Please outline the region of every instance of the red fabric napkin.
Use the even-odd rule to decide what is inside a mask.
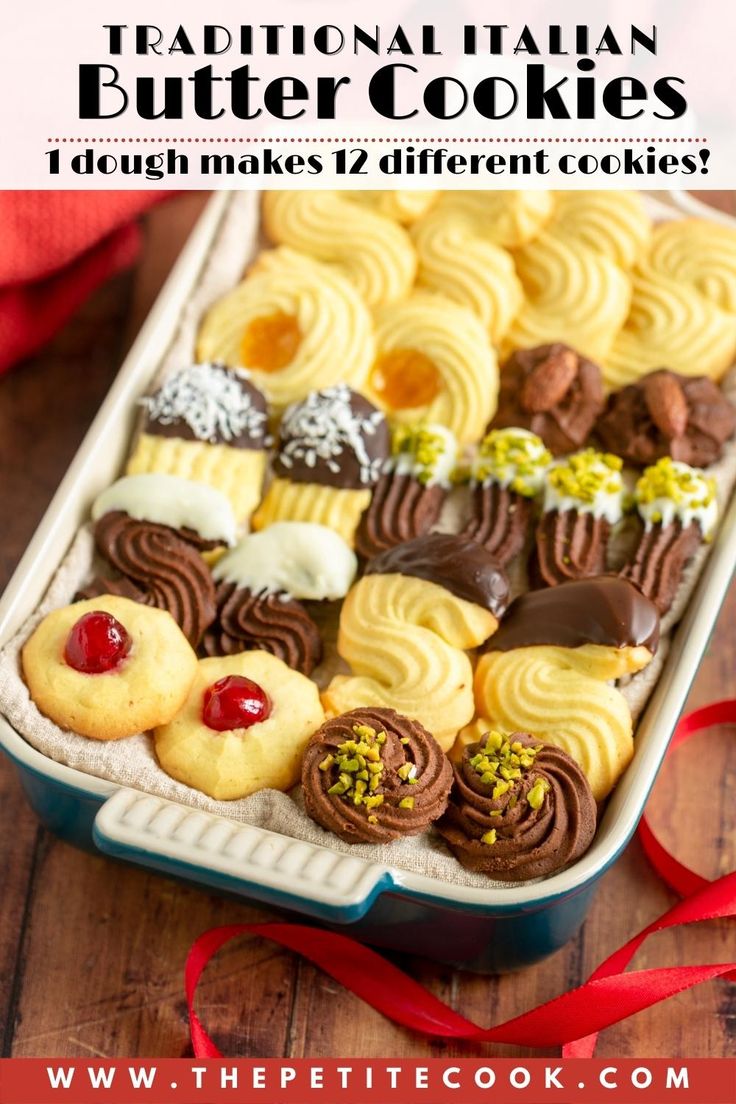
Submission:
[[[101,283],[134,261],[140,242],[140,231],[135,221],[140,214],[169,193],[149,191],[76,192],[72,191],[0,191],[0,373],[39,348],[56,333],[73,313]]]

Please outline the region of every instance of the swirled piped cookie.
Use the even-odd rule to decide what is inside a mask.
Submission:
[[[252,519],[253,529],[263,529],[277,521],[299,521],[314,522],[335,530],[351,547],[362,514],[370,503],[372,493],[390,453],[390,432],[384,415],[365,397],[342,384],[310,393],[304,401],[287,408],[281,423],[278,446],[273,461],[273,478],[264,499]]]
[[[511,255],[486,233],[480,214],[474,219],[474,212],[458,205],[448,209],[441,203],[412,226],[412,236],[419,261],[417,286],[440,294],[471,309],[479,318],[492,341],[497,344],[505,335],[523,300],[523,292]]]
[[[247,369],[251,379],[278,410],[304,397],[309,391],[341,381],[360,386],[374,358],[373,324],[367,306],[350,281],[333,267],[291,249],[283,248],[264,252],[241,283],[215,303],[206,315],[199,332],[196,351],[200,359]]]
[[[105,573],[94,578],[79,590],[80,597],[90,598],[100,594],[118,594],[169,612],[192,644],[196,646],[215,615],[215,590],[211,573],[201,553],[235,543],[236,523],[229,501],[222,493],[208,485],[161,473],[148,473],[124,477],[105,489],[94,502],[92,512],[96,548],[102,558],[116,574],[112,577]]]
[[[516,268],[524,290],[524,301],[505,338],[504,347],[507,351],[562,342],[574,347],[581,354],[595,361],[606,356],[627,316],[631,298],[630,279],[612,260],[575,240],[571,240],[558,231],[544,230],[538,237],[514,253]]]
[[[413,284],[416,272],[416,255],[408,234],[394,219],[349,199],[337,191],[274,191],[264,192],[262,212],[265,231],[272,242],[292,247],[319,260],[343,275],[371,307],[393,302],[405,296]]]
[[[450,429],[461,444],[477,440],[496,409],[498,373],[495,353],[481,323],[470,310],[438,295],[416,293],[401,302],[376,311],[376,358],[362,390],[397,423],[424,421],[438,423]]]
[[[736,313],[736,229],[701,219],[684,219],[664,222],[655,228],[649,255],[649,262],[653,270],[689,285],[716,306],[729,313]]]
[[[634,585],[614,576],[599,576],[527,593],[513,601],[498,633],[489,642],[475,672],[475,695],[477,712],[483,720],[461,736],[461,743],[476,740],[479,727],[528,732],[534,737],[562,748],[582,766],[597,801],[608,794],[633,756],[633,724],[627,701],[609,681],[640,670],[649,663],[658,645],[659,619],[655,606]]]
[[[228,497],[239,521],[247,520],[261,497],[269,441],[266,399],[242,371],[215,364],[195,364],[181,370],[166,380],[154,393],[143,398],[140,403],[145,412],[145,421],[127,465],[126,472],[131,475],[158,472],[206,483],[221,491]]]
[[[548,227],[573,243],[577,242],[608,258],[621,268],[627,270],[646,253],[652,233],[651,221],[639,194],[631,191],[563,191],[554,193],[554,211]]]
[[[466,650],[476,647],[494,633],[508,597],[508,583],[503,572],[478,544],[460,536],[434,533],[391,548],[368,563],[364,577],[349,591],[341,612],[337,652],[349,664],[352,674],[333,677],[322,698],[327,713],[336,714],[367,706],[386,706],[419,721],[447,751],[459,731],[473,716],[472,669]]]
[[[234,800],[267,788],[287,790],[298,781],[304,750],[312,734],[325,720],[316,686],[305,676],[288,668],[281,660],[261,650],[230,656],[200,660],[189,694],[178,713],[167,723],[154,729],[155,753],[162,768],[168,775],[218,800]]]
[[[736,316],[725,312],[683,280],[664,274],[647,261],[638,265],[633,272],[633,294],[630,312],[623,327],[603,361],[604,380],[610,388],[620,388],[664,364],[673,372],[688,376],[705,375],[719,379],[736,358]]]
[[[440,193],[432,190],[403,190],[354,190],[343,193],[346,199],[369,208],[404,225],[409,226],[428,212],[436,201]]]

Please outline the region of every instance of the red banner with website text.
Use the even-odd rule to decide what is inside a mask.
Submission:
[[[4,1104],[137,1104],[191,1104],[195,1102],[242,1104],[359,1104],[374,1100],[378,1104],[466,1104],[552,1101],[587,1104],[640,1101],[649,1104],[689,1102],[696,1104],[731,1104],[736,1097],[736,1060],[559,1059],[333,1059],[262,1059],[234,1061],[223,1059],[166,1059],[144,1062],[132,1060],[102,1061],[96,1060],[8,1059],[0,1062],[0,1101]]]

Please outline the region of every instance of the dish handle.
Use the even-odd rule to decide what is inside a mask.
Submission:
[[[102,806],[95,817],[93,836],[96,847],[105,854],[174,876],[196,881],[203,886],[305,914],[334,923],[351,923],[364,917],[380,893],[394,885],[389,868],[343,853],[288,837],[127,788],[119,788]]]

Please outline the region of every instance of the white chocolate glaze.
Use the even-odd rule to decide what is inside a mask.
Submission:
[[[203,538],[232,546],[236,540],[236,520],[230,503],[223,493],[206,484],[163,473],[149,473],[123,477],[104,490],[94,502],[91,513],[94,521],[111,511],[121,511],[136,519],[164,525],[177,529],[187,528],[193,530]]]

